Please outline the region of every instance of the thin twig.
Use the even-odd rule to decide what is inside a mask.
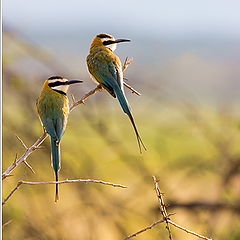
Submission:
[[[92,95],[101,90],[102,90],[102,88],[99,84],[97,87],[90,91],[86,94],[79,100],[74,102],[70,107],[70,112],[76,107],[81,104],[84,104],[85,100]]]
[[[44,132],[36,141],[33,145],[26,150],[19,158],[14,161],[14,163],[7,168],[2,175],[2,179],[4,179],[8,176],[9,176],[13,169],[21,163],[25,161],[26,161],[27,157],[31,154],[37,149],[39,148],[39,147],[42,143],[47,137],[48,136],[46,132]]]
[[[136,94],[136,95],[140,96],[142,95],[131,86],[125,82],[123,82],[124,86],[131,90],[131,92]]]
[[[28,150],[28,148],[24,142],[20,137],[16,135],[16,137],[20,142],[23,147],[27,150]],[[29,163],[25,160],[23,162],[35,175],[35,172]],[[17,158],[16,156],[15,163],[17,159]]]
[[[6,173],[5,178],[15,176],[12,174],[7,174]]]
[[[207,240],[213,240],[210,238],[208,238],[192,231],[187,229],[183,227],[168,219],[168,223],[171,224],[177,228],[178,228],[190,234],[197,236],[199,238]]]
[[[17,185],[16,185],[3,201],[2,204],[3,206],[7,201],[20,186],[20,185],[24,184],[31,185],[51,184],[56,184],[73,183],[77,183],[82,182],[87,183],[91,182],[94,183],[98,183],[106,185],[109,185],[115,187],[123,188],[127,188],[127,186],[119,184],[115,184],[110,182],[106,182],[101,180],[89,179],[75,179],[71,180],[67,179],[66,180],[58,181],[39,182],[35,182],[23,181],[25,180],[18,181]]]
[[[20,186],[22,184],[20,180],[17,184],[7,196],[3,201],[2,204],[3,206],[12,195]]]
[[[146,231],[151,229],[157,225],[161,223],[165,222],[165,219],[160,219],[162,220],[159,220],[155,222],[149,226],[143,229],[138,231],[135,233],[130,235],[123,239],[126,240],[127,240],[131,238],[135,237],[140,234]]]
[[[2,224],[2,228],[6,227],[9,223],[10,224],[13,220],[8,220],[8,221]]]
[[[167,225],[166,227],[169,233],[169,239],[172,239],[171,233],[169,225],[170,224],[182,230],[183,230],[188,233],[203,239],[208,240],[213,240],[211,239],[206,237],[189,230],[181,226],[170,220],[169,216],[172,215],[167,213],[166,206],[164,202],[163,195],[160,191],[158,184],[158,181],[154,175],[153,178],[155,186],[155,190],[158,197],[159,203],[159,207],[165,221]]]
[[[158,181],[154,175],[153,178],[153,179],[156,193],[158,198],[159,204],[159,208],[163,217],[165,220],[166,224],[166,228],[168,232],[169,236],[169,239],[172,240],[172,236],[169,224],[168,225],[168,221],[169,217],[166,209],[166,205],[165,205],[162,193],[161,193],[158,185]]]
[[[127,68],[133,61],[133,58],[130,58],[126,57],[122,67],[122,71],[124,72]]]
[[[27,150],[28,148],[24,142],[20,137],[16,135],[16,137],[20,142],[25,149]]]
[[[22,162],[32,171],[32,173],[36,174],[35,173],[35,172],[31,165],[30,165],[26,160]]]

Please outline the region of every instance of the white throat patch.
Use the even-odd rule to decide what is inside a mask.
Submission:
[[[53,79],[48,79],[48,83],[52,90],[63,91],[61,92],[67,93],[67,91],[69,87],[69,85],[60,85],[61,83],[65,83],[69,81],[68,80],[64,78],[57,78]],[[56,84],[56,86],[53,85]],[[60,84],[58,84],[59,82]]]

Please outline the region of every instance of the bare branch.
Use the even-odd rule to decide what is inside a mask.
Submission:
[[[10,224],[13,220],[8,220],[8,221],[2,224],[2,228],[6,227],[9,223]]]
[[[3,201],[2,204],[3,206],[12,195],[19,187],[19,186],[22,184],[20,180],[17,184],[7,196]]]
[[[35,182],[25,181],[24,180],[18,181],[17,185],[13,188],[13,189],[7,196],[3,201],[2,204],[3,206],[7,201],[20,186],[20,185],[24,184],[29,185],[34,185],[51,184],[58,184],[73,183],[77,183],[81,182],[86,183],[92,182],[90,183],[98,183],[106,185],[109,185],[115,187],[123,188],[127,188],[127,186],[119,184],[115,184],[110,182],[106,182],[101,180],[89,179],[75,179],[71,180],[67,179],[66,180],[58,181],[39,182]]]
[[[133,58],[130,58],[126,57],[122,67],[122,71],[124,72],[127,68],[133,61]]]
[[[141,96],[141,94],[128,84],[125,82],[123,82],[124,86],[131,90],[131,92],[137,94],[135,95]]]
[[[15,175],[12,174],[7,174],[6,173],[5,178],[10,177]]]
[[[207,240],[213,240],[210,238],[208,238],[199,234],[196,233],[183,227],[168,219],[168,223],[171,224],[176,227],[190,234],[197,236],[199,238]]]
[[[28,148],[22,139],[16,135],[16,137],[20,142],[25,149],[27,150]]]
[[[170,228],[168,222],[169,217],[166,209],[166,205],[165,205],[162,193],[161,193],[158,185],[158,181],[154,175],[153,178],[153,179],[156,193],[158,198],[159,204],[159,208],[163,217],[165,220],[166,224],[166,228],[168,232],[169,236],[169,239],[172,240],[172,236]]]
[[[39,147],[42,143],[47,137],[47,133],[45,131],[36,141],[31,147],[27,148],[27,149],[19,158],[14,161],[14,163],[7,168],[2,175],[2,179],[4,179],[8,176],[9,176],[13,169],[21,163],[25,161],[26,161],[27,157],[31,154],[37,149],[39,148]]]
[[[169,225],[170,224],[188,233],[203,239],[208,240],[213,240],[211,239],[206,237],[189,230],[181,226],[170,220],[169,216],[172,215],[167,213],[166,206],[164,202],[163,195],[160,191],[158,184],[158,181],[155,176],[153,176],[153,180],[155,185],[155,190],[158,197],[159,202],[159,206],[162,216],[163,214],[163,219],[164,219],[167,225],[166,227],[169,233],[169,239],[173,239],[172,238],[170,230]]]
[[[26,166],[35,174],[35,172],[30,164],[25,160],[26,161],[23,161]]]
[[[102,90],[102,88],[99,84],[96,88],[90,91],[86,94],[79,100],[74,102],[70,107],[70,112],[76,107],[81,104],[84,104],[85,100],[92,95],[101,90]]]
[[[151,229],[157,225],[161,223],[165,222],[165,219],[160,219],[162,220],[159,220],[155,222],[149,226],[141,230],[140,230],[137,232],[128,236],[125,238],[123,239],[126,240],[127,240],[131,238],[135,237],[140,234],[146,231]]]
[[[96,88],[90,91],[86,94],[79,100],[77,101],[73,101],[73,103],[70,108],[70,112],[76,107],[81,104],[84,104],[88,97],[89,97],[97,92],[102,90],[103,89],[101,85],[98,85]],[[134,60],[131,58],[126,57],[126,58],[122,67],[122,68],[123,73],[132,62]],[[138,96],[142,95],[138,92],[132,87],[128,84],[124,82],[124,85],[132,91],[132,93],[134,93],[138,95]]]

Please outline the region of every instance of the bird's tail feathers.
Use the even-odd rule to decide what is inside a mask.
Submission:
[[[115,91],[115,92],[118,99],[123,110],[128,116],[133,126],[136,136],[137,139],[140,152],[141,154],[142,152],[142,146],[145,151],[147,150],[142,140],[138,131],[133,117],[131,112],[130,107],[126,98],[123,91],[120,88]]]
[[[141,154],[142,152],[142,146],[145,151],[147,150],[146,147],[143,142],[138,132],[136,125],[134,121],[134,119],[131,113],[131,111],[128,115],[131,122],[133,126],[137,139],[140,152]]]
[[[55,174],[56,181],[58,181],[58,172],[60,169],[60,147],[59,142],[55,139],[51,137],[51,141],[52,155],[52,166],[54,170]],[[56,203],[59,199],[58,192],[58,184],[56,184],[56,188],[55,201]]]

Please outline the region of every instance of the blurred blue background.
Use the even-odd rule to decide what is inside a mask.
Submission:
[[[25,1],[9,0],[3,2],[3,15],[4,29],[12,29],[28,40],[48,50],[73,74],[86,78],[87,74],[85,60],[92,37],[99,33],[109,33],[117,37],[131,38],[132,43],[119,46],[117,53],[123,58],[127,56],[134,57],[134,63],[129,70],[128,75],[130,79],[137,71],[140,76],[147,74],[144,67],[148,67],[148,77],[140,80],[145,83],[161,83],[164,77],[164,86],[170,88],[173,97],[179,94],[192,94],[196,97],[220,103],[239,100],[240,76],[238,64],[240,56],[240,18],[239,11],[240,5],[239,1],[192,1],[188,0],[180,1],[100,1],[51,1]],[[39,66],[34,69],[39,76]],[[46,72],[48,76],[55,73]],[[175,66],[180,64],[180,68]],[[25,69],[21,65],[21,70]]]

